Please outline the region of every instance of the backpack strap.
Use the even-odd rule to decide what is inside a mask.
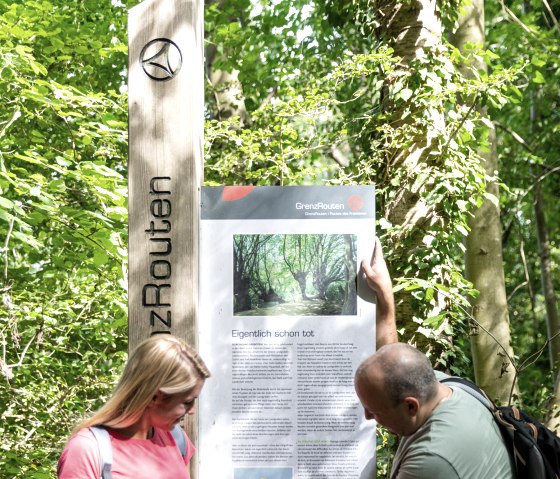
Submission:
[[[112,479],[111,469],[112,465],[112,448],[109,433],[103,426],[92,426],[90,428],[96,439],[98,444],[100,457],[101,475],[101,479]]]
[[[493,402],[489,398],[484,391],[479,388],[475,384],[470,381],[463,378],[451,376],[440,380],[440,383],[443,383],[449,386],[453,386],[463,390],[469,394],[474,397],[483,404],[493,413],[495,412],[496,408]]]
[[[485,406],[492,414],[497,422],[502,436],[507,446],[508,451],[514,462],[516,470],[517,472],[519,469],[519,461],[524,459],[516,452],[514,445],[514,434],[515,428],[508,424],[501,418],[501,414],[499,410],[486,394],[486,393],[475,384],[470,381],[463,378],[451,376],[440,380],[440,382],[452,387],[456,387],[466,392],[475,398]]]
[[[186,456],[187,448],[186,438],[184,433],[181,427],[177,424],[171,431],[176,444],[180,451],[183,458],[183,460]]]
[[[112,448],[108,431],[103,426],[92,426],[90,428],[96,439],[98,444],[100,457],[101,475],[101,479],[112,479],[111,469],[112,465]],[[186,456],[187,450],[187,443],[185,435],[182,429],[179,425],[176,425],[171,432],[177,446],[184,460]]]

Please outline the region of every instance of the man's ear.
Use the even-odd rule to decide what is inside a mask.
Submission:
[[[406,397],[404,400],[405,406],[406,404],[406,409],[411,417],[415,417],[418,413],[420,405],[418,399],[414,397]]]

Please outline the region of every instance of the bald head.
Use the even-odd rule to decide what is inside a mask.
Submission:
[[[415,348],[405,343],[392,343],[382,347],[375,353],[363,361],[356,371],[355,382],[364,390],[370,390],[373,395],[378,391],[383,390],[391,402],[396,406],[408,396],[414,397],[423,402],[427,402],[433,399],[437,393],[438,383],[430,363],[426,356]]]

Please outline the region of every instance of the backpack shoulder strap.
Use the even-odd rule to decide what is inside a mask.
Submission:
[[[98,426],[92,426],[90,429],[94,435],[97,441],[100,455],[101,479],[112,479],[111,469],[112,465],[112,450],[109,433],[104,427]],[[171,431],[176,444],[180,451],[182,457],[185,458],[187,451],[187,444],[184,432],[178,424]]]
[[[492,401],[489,399],[485,392],[480,389],[480,388],[470,381],[463,378],[450,376],[439,381],[449,386],[453,386],[465,391],[487,407],[491,412],[494,412],[496,408]]]
[[[180,451],[183,458],[183,460],[186,456],[187,448],[186,438],[181,426],[177,425],[171,431],[176,444]]]
[[[111,469],[112,465],[112,448],[108,431],[103,426],[92,426],[90,428],[96,439],[99,447],[101,471],[101,479],[112,479]]]

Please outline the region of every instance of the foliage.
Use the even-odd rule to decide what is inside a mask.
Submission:
[[[552,269],[555,291],[560,289],[559,259],[560,217],[555,203],[560,189],[560,164],[558,157],[560,120],[558,116],[559,80],[560,73],[558,61],[560,32],[556,23],[560,12],[557,4],[551,3],[548,10],[536,2],[511,2],[506,10],[488,3],[486,15],[489,19],[488,40],[493,52],[499,56],[501,65],[521,64],[525,65],[516,83],[516,96],[499,110],[493,112],[497,127],[499,145],[501,178],[507,187],[503,188],[500,200],[504,227],[503,247],[506,267],[506,280],[514,346],[520,371],[519,378],[525,406],[536,416],[542,418],[552,391],[554,379],[549,372],[544,302],[540,279],[540,265],[534,208],[536,182],[540,181],[545,204],[545,213],[549,238]]]
[[[516,0],[500,6],[487,2],[489,50],[474,48],[468,53],[488,62],[490,75],[476,73],[468,80],[457,72],[466,59],[448,45],[405,66],[375,34],[378,19],[370,1],[331,0],[317,3],[301,0],[266,2],[232,1],[207,4],[205,15],[206,41],[222,53],[214,68],[238,71],[251,124],[241,128],[237,119],[219,120],[212,92],[221,85],[209,85],[206,94],[206,184],[335,184],[376,183],[380,229],[398,289],[413,294],[412,332],[443,344],[440,361],[453,372],[469,376],[468,295],[475,294],[462,275],[463,236],[467,233],[466,216],[481,202],[487,178],[478,166],[477,149],[487,143],[488,119],[477,115],[476,106],[488,105],[490,118],[497,121],[503,187],[500,199],[504,221],[504,255],[511,310],[513,336],[520,364],[543,345],[545,334],[532,204],[534,178],[542,178],[557,289],[559,256],[557,199],[558,185],[558,25],[537,1],[529,12]],[[110,389],[124,359],[126,346],[126,93],[126,9],[138,1],[82,2],[76,0],[0,1],[0,89],[3,107],[0,111],[0,211],[2,383],[0,391],[1,477],[51,477],[67,432],[81,415],[96,407]],[[542,411],[552,389],[545,354],[520,375],[523,398],[532,412]],[[434,111],[445,120],[433,137],[418,171],[399,167],[394,157],[433,128]],[[426,208],[420,220],[404,225],[390,224],[385,213],[397,206],[404,191],[412,191]],[[458,6],[446,1],[440,5],[447,32],[453,28]],[[379,437],[381,474],[392,441],[384,434]],[[531,127],[529,112],[539,110]]]
[[[423,216],[422,224],[392,225],[383,219],[380,225],[387,244],[394,246],[387,253],[400,289],[412,292],[415,298],[414,332],[444,342],[448,357],[440,359],[457,372],[466,370],[465,362],[454,364],[465,355],[453,349],[447,338],[452,337],[454,328],[464,329],[466,297],[473,292],[462,276],[462,236],[467,233],[467,213],[482,201],[487,177],[479,166],[478,147],[486,141],[488,119],[478,117],[475,107],[484,103],[500,105],[505,102],[504,89],[514,78],[513,70],[503,69],[488,77],[476,73],[470,81],[458,74],[458,65],[466,61],[451,47],[442,48],[436,55],[428,54],[403,67],[391,49],[360,33],[349,20],[325,21],[322,7],[308,4],[304,14],[289,14],[295,7],[289,2],[275,5],[274,13],[286,9],[284,24],[265,7],[256,15],[249,11],[233,16],[234,5],[228,3],[223,12],[229,18],[242,18],[243,28],[250,32],[252,42],[242,43],[238,38],[243,32],[208,37],[237,61],[223,68],[239,68],[252,121],[251,127],[239,129],[234,118],[224,122],[210,117],[207,123],[206,181],[210,184],[248,183],[259,184],[344,183],[374,183],[378,189],[379,211],[385,212],[396,205],[406,189],[412,191],[425,202],[428,214]],[[446,124],[430,144],[424,168],[420,173],[393,165],[395,152],[405,150],[430,127],[433,111],[442,112]],[[240,49],[238,42],[251,50],[254,43],[260,46],[258,59],[251,56],[251,66],[245,69],[246,51]],[[331,155],[333,147],[344,149],[345,159],[337,164]],[[422,245],[413,245],[409,235],[412,230],[422,232]],[[319,38],[337,38],[329,51],[319,42]],[[284,49],[280,73],[275,70],[277,54],[280,48]],[[254,87],[265,77],[274,79],[274,86],[264,82],[257,95]],[[268,89],[273,99],[258,105],[255,99],[263,99]],[[256,25],[272,34],[262,41]],[[210,19],[217,18],[218,7],[212,5]],[[298,43],[297,32],[311,32]],[[314,55],[321,55],[322,61],[307,59]],[[472,52],[489,58],[490,52]],[[383,102],[392,104],[390,109],[380,107]],[[286,69],[290,65],[294,68],[290,75]],[[275,36],[273,31],[282,32],[282,37]]]
[[[436,338],[440,364],[457,374],[471,376],[468,335],[470,315],[468,297],[476,293],[463,276],[463,238],[468,232],[467,217],[483,201],[487,177],[480,167],[479,148],[487,146],[489,119],[478,115],[478,107],[487,106],[491,118],[508,114],[521,100],[519,72],[527,73],[527,65],[513,55],[504,62],[501,55],[515,40],[509,40],[487,50],[473,45],[464,59],[450,45],[402,66],[388,47],[374,38],[378,20],[371,2],[332,1],[297,9],[296,2],[275,2],[274,7],[262,7],[256,14],[244,3],[229,2],[222,12],[214,5],[210,19],[220,18],[220,25],[239,22],[235,34],[228,35],[226,26],[216,36],[210,21],[208,40],[229,53],[224,68],[238,69],[248,110],[254,122],[249,128],[239,129],[234,118],[224,122],[212,118],[212,101],[209,97],[207,182],[214,183],[286,184],[316,182],[348,183],[373,182],[378,189],[379,212],[385,213],[398,205],[405,191],[412,191],[426,208],[420,220],[407,225],[392,224],[382,217],[379,225],[397,288],[413,294],[413,337],[426,336],[433,343]],[[398,166],[394,152],[406,151],[416,139],[424,137],[433,124],[434,110],[444,118],[444,124],[432,140],[420,169],[412,171]],[[458,66],[467,65],[471,55],[489,64],[491,74],[473,71],[470,80],[458,74]],[[458,9],[455,5],[442,5],[445,31],[452,31]],[[345,162],[337,164],[329,153],[332,146],[344,149]],[[491,22],[500,23],[500,13],[494,12]],[[383,463],[385,450],[382,445],[380,457]],[[420,234],[419,244],[412,236]]]
[[[73,425],[82,414],[99,404],[99,400],[109,392],[124,358],[126,323],[126,283],[127,199],[125,170],[126,144],[126,109],[123,96],[115,91],[122,82],[121,70],[126,61],[126,46],[113,38],[112,22],[118,20],[118,9],[74,1],[1,3],[0,8],[0,88],[4,107],[0,113],[0,185],[1,277],[0,338],[2,343],[0,400],[2,445],[0,449],[0,477],[52,478],[56,459]]]
[[[487,143],[487,119],[476,114],[476,106],[488,101],[504,102],[503,89],[514,76],[510,70],[487,78],[477,75],[470,81],[457,74],[457,64],[466,60],[450,47],[436,57],[427,56],[408,63],[406,71],[394,71],[390,87],[386,92],[391,99],[392,107],[389,112],[379,111],[366,115],[360,129],[369,133],[361,136],[360,155],[355,163],[345,170],[344,176],[358,182],[376,182],[383,217],[380,224],[388,248],[387,256],[397,283],[396,291],[405,290],[413,294],[413,320],[417,325],[411,331],[443,343],[448,353],[455,354],[448,338],[456,338],[455,328],[463,328],[468,295],[472,293],[470,285],[462,276],[463,236],[468,233],[467,215],[483,200],[487,176],[481,168],[476,147]],[[398,165],[398,152],[408,151],[419,139],[424,145],[428,137],[428,149],[419,165],[413,168]],[[418,205],[409,215],[410,219],[402,224],[390,224],[391,212],[398,208],[406,192],[412,192]],[[464,373],[465,365],[441,358],[445,366]],[[443,125],[433,127],[434,111],[439,112],[445,120]]]

